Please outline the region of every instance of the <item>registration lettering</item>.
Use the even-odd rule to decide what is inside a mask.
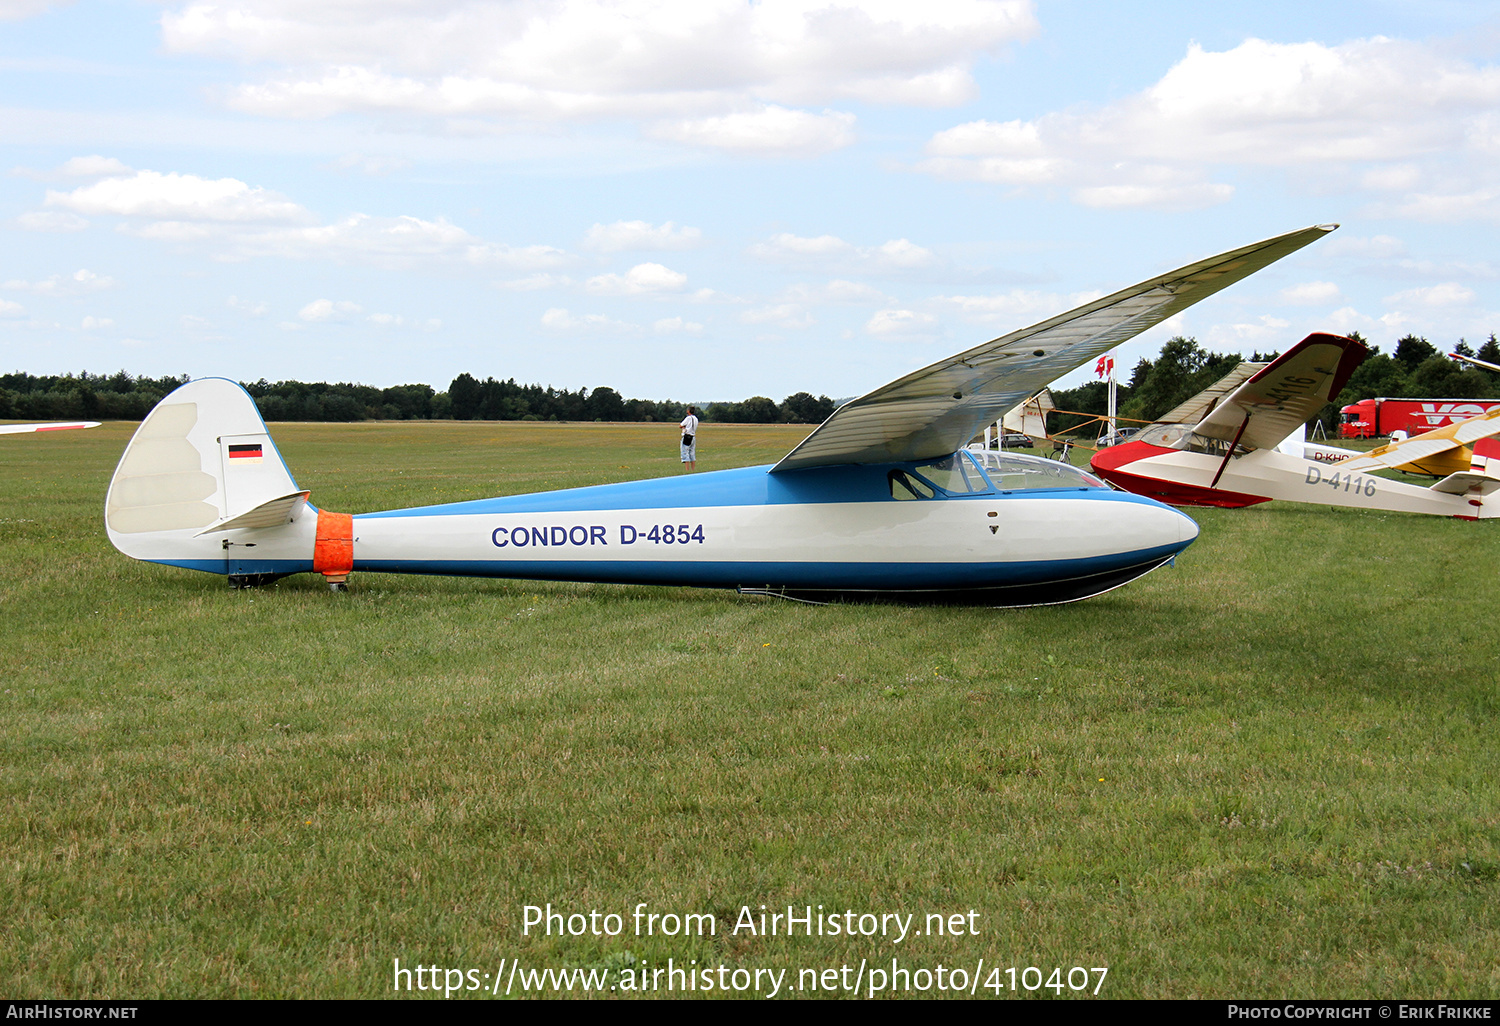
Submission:
[[[557,547],[607,545],[605,527],[598,525],[550,525],[541,527],[499,527],[493,530],[491,540],[496,547],[510,547],[519,548],[537,546]]]
[[[620,542],[623,546],[644,542],[661,545],[697,543],[701,544],[705,542],[704,525],[669,524],[665,525],[652,525],[648,528],[622,524],[620,531]]]
[[[1352,472],[1344,473],[1334,472],[1325,478],[1320,468],[1316,466],[1309,466],[1304,484],[1311,485],[1322,484],[1335,490],[1350,494],[1370,496],[1375,496],[1377,489],[1375,480]]]

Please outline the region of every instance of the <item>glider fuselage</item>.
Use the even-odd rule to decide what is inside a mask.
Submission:
[[[1149,571],[1187,547],[1199,532],[1195,523],[1181,513],[1147,499],[1098,487],[1000,489],[966,463],[971,490],[955,496],[931,486],[912,499],[893,498],[892,473],[924,485],[911,464],[844,466],[772,474],[760,467],[356,515],[349,521],[352,571],[366,571],[728,588],[809,598],[878,597],[953,599],[1012,606],[1068,601],[1107,591]],[[291,524],[268,529],[232,529],[195,538],[202,555],[184,560],[178,538],[174,556],[156,561],[247,578],[315,570],[316,511],[310,509]]]
[[[1344,470],[1337,464],[1325,465],[1268,449],[1256,450],[1226,460],[1220,455],[1173,449],[1136,441],[1099,451],[1090,463],[1095,474],[1130,491],[1178,506],[1238,508],[1276,499],[1326,505],[1473,518],[1485,517],[1480,500],[1364,473]]]

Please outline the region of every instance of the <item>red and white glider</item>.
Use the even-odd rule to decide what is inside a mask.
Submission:
[[[1273,362],[1236,383],[1228,378],[1141,432],[1135,440],[1099,451],[1091,460],[1093,472],[1121,488],[1175,505],[1237,508],[1277,499],[1322,504],[1461,517],[1467,519],[1500,517],[1500,498],[1486,505],[1486,497],[1500,488],[1500,480],[1489,461],[1500,456],[1500,443],[1490,437],[1500,432],[1500,418],[1491,418],[1465,435],[1474,445],[1473,466],[1425,487],[1361,473],[1356,466],[1378,469],[1410,461],[1429,440],[1425,435],[1385,448],[1380,462],[1367,459],[1329,466],[1277,448],[1340,392],[1368,351],[1360,342],[1339,336],[1313,333]]]

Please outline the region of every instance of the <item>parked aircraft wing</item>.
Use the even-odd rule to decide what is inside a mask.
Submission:
[[[1340,470],[1367,471],[1385,468],[1395,468],[1422,460],[1463,445],[1471,445],[1481,439],[1500,434],[1500,408],[1455,424],[1451,424],[1412,437],[1404,441],[1384,445],[1362,456],[1343,461],[1339,465]]]
[[[1353,371],[1370,352],[1361,342],[1339,336],[1313,333],[1244,382],[1213,409],[1193,428],[1196,434],[1241,444],[1251,449],[1274,448],[1339,394]]]
[[[40,432],[77,429],[86,429],[100,426],[100,422],[84,421],[76,422],[58,422],[0,425],[0,434]]]
[[[1230,393],[1270,364],[1265,362],[1246,362],[1241,363],[1233,370],[1208,388],[1180,404],[1159,418],[1157,423],[1180,424],[1197,424],[1216,408]]]
[[[1194,263],[1003,336],[912,373],[845,404],[772,469],[772,473],[825,465],[919,460],[946,455],[963,446],[987,425],[1052,381],[1231,284],[1322,237],[1337,226],[1329,224],[1302,229]]]

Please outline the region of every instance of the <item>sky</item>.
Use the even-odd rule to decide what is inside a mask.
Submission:
[[[1122,371],[1181,333],[1218,352],[1282,351],[1312,331],[1358,332],[1387,352],[1407,333],[1447,346],[1500,331],[1500,5],[1462,0],[1131,4],[1074,0],[274,0],[200,2],[0,0],[0,369],[46,374],[87,372],[427,384],[443,390],[459,372],[569,388],[612,386],[627,397],[708,401],[803,392],[851,397],[949,355],[1180,265],[1310,224],[1339,222],[1340,230],[1119,348]]]

